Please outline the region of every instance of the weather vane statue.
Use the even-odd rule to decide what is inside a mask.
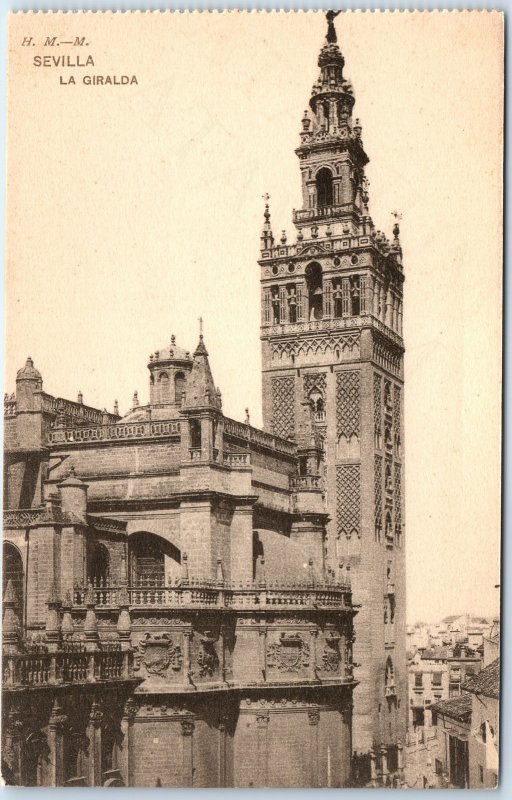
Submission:
[[[330,9],[326,14],[327,24],[328,22],[327,41],[329,43],[336,43],[337,41],[336,31],[334,25],[334,19],[339,15],[340,11],[335,12]]]

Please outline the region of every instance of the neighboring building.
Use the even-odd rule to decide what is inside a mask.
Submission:
[[[297,149],[302,183],[302,207],[292,213],[296,236],[291,242],[284,232],[277,242],[273,235],[268,205],[261,240],[263,411],[265,431],[287,439],[297,438],[312,409],[316,433],[322,442],[326,505],[329,516],[325,546],[325,561],[334,572],[342,565],[350,565],[355,602],[362,605],[356,623],[355,652],[357,687],[354,693],[354,748],[361,762],[384,749],[387,761],[378,768],[383,771],[397,763],[398,744],[405,741],[407,713],[407,681],[405,609],[403,362],[404,348],[402,332],[404,274],[398,224],[390,242],[371,219],[365,167],[369,160],[363,148],[361,124],[352,116],[355,99],[352,86],[344,76],[344,61],[331,23],[328,38],[319,55],[320,73],[302,121],[301,143]]]
[[[461,692],[461,687],[468,676],[475,674],[480,671],[482,664],[482,652],[474,651],[463,645],[455,645],[430,648],[422,651],[418,663],[424,665],[425,668],[438,668],[442,665],[446,664],[448,668],[449,691],[448,696],[451,697],[458,696]]]
[[[330,573],[324,560],[325,514],[318,468],[320,452],[307,433],[296,444],[224,417],[202,337],[194,355],[172,342],[149,357],[150,403],[121,417],[48,395],[31,360],[18,372],[15,398],[6,404],[6,508],[4,515],[4,571],[3,776],[8,783],[36,785],[223,786],[345,786],[350,782],[351,752],[353,610],[348,569]]]
[[[430,785],[477,789],[482,788],[495,788],[498,780],[499,734],[500,658],[496,658],[477,675],[471,676],[463,686],[463,693],[459,696],[442,701],[432,707],[434,723],[438,730],[437,751],[435,761],[435,772],[439,780]]]
[[[447,663],[438,662],[432,663],[423,660],[419,651],[409,664],[409,727],[414,730],[418,727],[430,727],[432,723],[431,716],[431,705],[449,697],[449,668]]]

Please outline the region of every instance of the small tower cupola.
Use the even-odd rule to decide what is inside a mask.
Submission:
[[[182,426],[183,436],[190,460],[202,462],[218,461],[222,455],[223,445],[223,417],[221,409],[222,405],[220,390],[215,386],[208,358],[208,353],[201,333],[198,345],[194,353],[193,365],[187,382],[185,398],[180,412],[188,417],[188,426]]]
[[[180,408],[183,400],[187,380],[193,365],[193,361],[190,352],[176,344],[176,337],[172,335],[169,345],[151,354],[149,359],[148,368],[150,372],[150,406],[155,407],[169,407]]]

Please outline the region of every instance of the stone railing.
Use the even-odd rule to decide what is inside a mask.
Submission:
[[[55,652],[5,655],[3,661],[3,686],[6,688],[24,686],[40,686],[50,684],[93,682],[100,680],[115,680],[131,678],[133,674],[133,655],[131,651],[114,651],[76,652],[65,650]]]
[[[82,425],[89,424],[102,425],[106,417],[109,423],[116,423],[119,418],[119,416],[76,402],[61,398],[54,397],[43,392],[41,392],[43,412],[49,413],[55,415],[63,414],[64,416],[72,418]]]
[[[319,207],[308,209],[293,210],[293,223],[314,221],[319,220],[330,219],[341,216],[343,212],[349,210],[352,204],[347,204],[343,205],[336,205]]]
[[[60,429],[56,428],[51,431],[48,438],[50,444],[59,444],[132,440],[165,437],[178,437],[180,433],[180,422],[176,420],[162,421],[148,421],[143,422],[109,425],[103,425],[90,428],[66,428]]]
[[[232,469],[241,468],[247,467],[251,465],[250,453],[232,453],[228,452],[224,454],[224,464]]]
[[[263,336],[274,336],[280,334],[290,334],[326,331],[330,333],[340,330],[359,328],[368,326],[372,326],[389,338],[396,344],[403,347],[403,340],[401,336],[372,314],[351,316],[336,318],[332,318],[294,323],[282,323],[277,325],[263,326]]]
[[[29,509],[7,510],[3,512],[3,523],[4,529],[9,528],[15,528],[19,527],[23,528],[36,523],[43,521],[47,513],[47,509],[44,507],[41,508]]]
[[[224,432],[226,436],[253,443],[284,454],[292,456],[296,455],[296,446],[294,443],[263,431],[246,424],[225,417]]]
[[[153,585],[146,584],[126,587],[122,590],[119,585],[93,589],[96,608],[118,608],[121,592],[127,590],[130,606],[142,608],[195,608],[199,609],[230,608],[234,610],[249,608],[322,608],[341,609],[349,607],[346,597],[351,591],[349,579],[345,583],[314,585],[301,584],[285,585],[270,584],[218,585],[210,581],[198,580],[175,586],[159,584],[155,581]],[[85,590],[75,587],[74,596],[74,611],[85,607]]]
[[[6,394],[4,397],[4,416],[16,416],[16,400],[15,395],[10,395]]]
[[[290,486],[293,491],[314,491],[322,489],[323,486],[323,482],[321,477],[317,475],[306,475],[302,476],[290,476]]]

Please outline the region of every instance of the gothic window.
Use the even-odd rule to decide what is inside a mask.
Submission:
[[[22,559],[20,552],[15,546],[10,543],[6,542],[3,545],[3,591],[2,596],[4,596],[8,581],[10,580],[14,593],[16,605],[15,609],[17,613],[20,624],[23,624],[23,600],[24,594],[23,590],[24,580],[24,573]]]
[[[164,403],[170,401],[170,387],[169,376],[167,372],[161,372],[158,379],[160,386],[160,402]]]
[[[306,276],[309,305],[309,318],[311,321],[323,319],[323,300],[322,277],[322,270],[320,264],[316,263],[311,263],[306,269]]]
[[[388,511],[386,515],[385,522],[385,534],[387,542],[393,542],[393,529],[392,524],[391,513]]]
[[[102,585],[106,584],[109,574],[109,560],[110,562],[109,552],[106,546],[98,542],[92,542],[89,548],[88,557],[88,580],[94,586]]]
[[[312,410],[314,419],[317,422],[321,422],[325,421],[325,403],[323,395],[315,385],[309,396],[309,400],[310,406]]]
[[[202,445],[201,444],[201,424],[199,420],[193,419],[189,421],[190,429],[190,445],[192,449],[200,449]]]
[[[185,376],[183,372],[177,372],[174,379],[175,395],[175,403],[180,405],[182,401],[183,396],[185,389]]]
[[[385,683],[386,687],[394,687],[395,683],[394,666],[391,657],[388,656],[386,661],[385,674]]]
[[[316,176],[317,202],[318,207],[323,207],[332,206],[333,202],[333,180],[331,171],[327,168],[320,169]]]
[[[84,762],[85,737],[83,733],[71,727],[63,738],[64,748],[64,774],[65,782],[78,778],[85,777]]]

